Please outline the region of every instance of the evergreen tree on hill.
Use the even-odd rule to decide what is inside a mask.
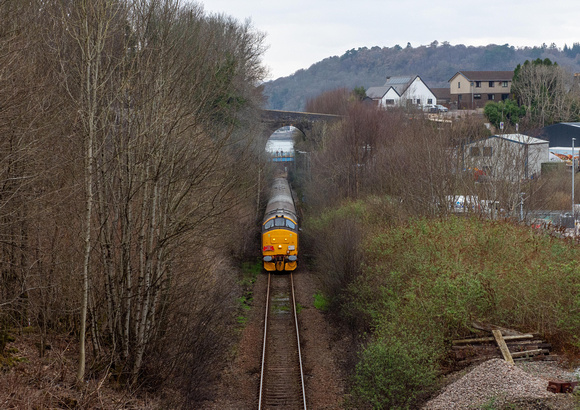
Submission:
[[[580,72],[580,60],[576,59],[580,49],[580,43],[575,43],[560,50],[554,45],[549,47],[544,44],[540,46],[516,48],[507,44],[480,46],[451,45],[447,42],[435,42],[415,47],[408,43],[404,48],[399,45],[391,47],[363,47],[349,50],[341,56],[333,56],[315,63],[309,68],[299,70],[292,75],[264,83],[264,94],[268,97],[267,108],[296,111],[303,111],[307,100],[315,97],[326,91],[341,88],[353,89],[361,85],[366,89],[384,84],[386,76],[417,74],[432,88],[449,87],[448,81],[457,71],[510,70],[527,60],[546,59],[558,61],[559,65],[571,72]]]

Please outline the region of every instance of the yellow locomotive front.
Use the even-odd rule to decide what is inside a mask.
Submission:
[[[267,220],[263,225],[262,234],[262,251],[265,271],[291,271],[295,270],[297,266],[298,240],[297,225],[295,220],[283,215],[277,215]]]
[[[298,228],[296,212],[291,190],[287,180],[284,178],[275,178],[272,187],[270,199],[267,205],[265,215],[262,224],[262,254],[265,271],[291,271],[295,270],[297,266],[298,250]]]

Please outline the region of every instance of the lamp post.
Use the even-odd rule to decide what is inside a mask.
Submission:
[[[474,83],[472,80],[470,83],[471,102],[471,109],[474,110],[474,93],[473,89]]]
[[[575,169],[574,150],[574,144],[575,138],[572,138],[572,215],[574,218],[574,193],[575,187],[574,183],[575,173]]]

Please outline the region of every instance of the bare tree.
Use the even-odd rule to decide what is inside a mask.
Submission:
[[[123,3],[114,0],[86,1],[70,3],[62,2],[61,19],[65,31],[71,38],[71,48],[66,51],[73,51],[72,56],[61,54],[60,59],[62,63],[64,84],[72,102],[78,109],[78,119],[80,123],[78,131],[79,140],[83,141],[85,214],[84,221],[84,245],[82,269],[82,291],[80,313],[80,331],[79,363],[77,377],[79,384],[84,379],[86,354],[85,349],[86,321],[89,299],[91,256],[93,245],[93,210],[95,201],[94,190],[96,170],[96,156],[101,144],[106,119],[107,107],[111,104],[108,100],[107,86],[115,67],[109,46],[113,31],[119,28],[115,23]]]
[[[162,368],[169,376],[185,359],[202,369],[201,361],[213,361],[214,347],[227,340],[226,318],[233,306],[222,298],[232,298],[233,281],[220,277],[231,274],[228,261],[240,254],[238,226],[251,226],[255,212],[256,175],[259,164],[257,110],[262,102],[259,84],[265,74],[260,61],[263,37],[250,26],[221,15],[205,15],[200,7],[171,0],[26,1],[0,2],[0,55],[0,131],[5,137],[0,142],[0,292],[0,314],[12,309],[19,323],[36,322],[44,330],[62,323],[81,336],[77,381],[85,379],[87,355],[92,351],[96,359],[106,359],[128,382],[135,382],[146,372],[151,374]],[[189,345],[178,329],[183,322],[199,336]],[[194,391],[198,380],[187,380],[187,389]],[[172,363],[153,359],[166,353]],[[207,377],[208,371],[192,374],[198,378]],[[184,352],[199,347],[196,356]],[[203,329],[215,328],[219,335]]]
[[[229,218],[227,212],[238,206],[238,188],[250,174],[229,166],[234,154],[241,162],[254,146],[246,133],[240,132],[261,100],[253,90],[263,74],[259,59],[262,36],[253,34],[251,26],[222,16],[205,16],[198,6],[184,6],[174,0],[121,2],[104,0],[100,2],[64,4],[61,21],[72,41],[61,52],[63,80],[72,105],[78,106],[79,134],[85,142],[85,202],[83,284],[81,315],[81,346],[85,332],[84,324],[89,322],[94,348],[99,351],[103,339],[112,340],[111,360],[135,381],[140,376],[145,356],[162,337],[172,300],[175,296],[174,284],[181,282],[182,275],[194,274],[177,269],[176,256],[186,247],[202,256],[204,247]],[[102,313],[97,308],[104,298],[106,310]],[[104,314],[106,327],[99,326],[99,317]],[[88,320],[83,316],[92,311]],[[81,354],[80,379],[83,359]]]
[[[0,113],[0,200],[0,317],[0,333],[8,323],[26,325],[35,316],[27,301],[34,296],[31,288],[38,288],[34,280],[42,270],[42,253],[37,232],[45,232],[41,227],[46,213],[40,204],[48,195],[50,177],[44,172],[47,156],[44,151],[48,138],[52,137],[54,124],[52,119],[56,111],[51,101],[54,96],[51,80],[44,66],[46,59],[42,45],[42,18],[39,5],[34,2],[15,1],[0,3],[0,18],[3,23],[0,27]]]
[[[354,99],[352,92],[345,88],[340,88],[338,89],[328,91],[314,98],[308,99],[305,108],[306,112],[330,114],[341,115],[346,115],[350,106]]]

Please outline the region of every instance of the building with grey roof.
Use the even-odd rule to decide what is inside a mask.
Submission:
[[[387,108],[397,106],[414,106],[420,108],[429,105],[437,103],[437,98],[434,94],[418,75],[405,76],[387,77],[385,84],[383,86],[371,87],[366,91],[367,97],[376,102],[379,107]]]

